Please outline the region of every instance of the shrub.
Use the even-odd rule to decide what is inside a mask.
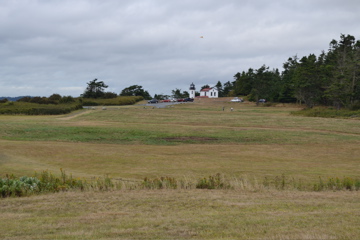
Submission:
[[[353,105],[351,105],[349,109],[353,111],[357,111],[360,110],[360,102],[358,102],[354,103]]]
[[[208,177],[210,178],[203,178],[199,179],[196,185],[196,188],[201,189],[228,189],[230,188],[230,184],[229,183],[225,181],[224,177],[219,173],[218,174],[211,176]]]
[[[38,115],[51,115],[66,114],[78,109],[82,108],[81,104],[76,102],[69,104],[62,104],[54,105],[52,104],[46,105],[34,103],[22,102],[8,102],[12,104],[5,103],[4,105],[0,105],[0,114],[15,114]]]
[[[60,176],[56,176],[47,170],[36,174],[32,177],[26,176],[17,178],[13,175],[6,175],[6,177],[0,180],[0,197],[18,197],[27,196],[35,194],[59,192],[72,190],[79,191],[108,191],[125,188],[129,190],[136,189],[189,189],[193,188],[202,189],[238,189],[256,191],[266,188],[280,191],[287,190],[314,191],[341,191],[345,190],[352,191],[360,191],[360,179],[345,177],[343,179],[337,178],[330,178],[325,182],[320,176],[317,183],[313,184],[309,183],[305,185],[301,180],[297,181],[293,178],[286,178],[283,174],[281,177],[277,176],[273,178],[265,177],[262,183],[257,183],[256,179],[253,181],[245,177],[231,181],[232,184],[219,173],[211,176],[199,179],[196,183],[186,180],[179,181],[172,177],[160,177],[152,179],[145,177],[142,182],[119,179],[115,180],[107,176],[94,178],[89,181],[82,179],[76,179],[66,173],[60,168]]]
[[[152,179],[145,177],[143,182],[141,183],[143,188],[150,189],[175,189],[178,187],[177,180],[176,182],[175,178],[167,177],[163,177]]]
[[[115,105],[131,105],[144,99],[140,96],[118,96],[120,97],[105,99],[101,99],[83,98],[82,101],[84,106],[95,106],[108,105],[106,106]]]
[[[63,96],[59,101],[59,103],[71,103],[75,102],[75,99],[71,96]]]
[[[39,179],[32,177],[22,177],[18,179],[17,179],[13,176],[6,176],[8,177],[4,179],[0,179],[0,196],[4,198],[5,197],[19,197],[28,195],[33,194],[39,192],[39,187],[40,183]]]

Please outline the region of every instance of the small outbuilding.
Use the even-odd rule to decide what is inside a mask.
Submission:
[[[219,96],[218,89],[215,87],[211,87],[209,88],[205,88],[200,91],[200,97],[214,98],[218,98]]]

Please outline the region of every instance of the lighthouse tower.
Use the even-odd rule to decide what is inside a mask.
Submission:
[[[190,85],[189,92],[189,98],[195,98],[195,85],[193,83]]]

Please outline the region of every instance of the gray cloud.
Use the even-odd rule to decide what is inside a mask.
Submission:
[[[205,84],[214,84],[218,81],[224,82],[233,80],[233,75],[240,71],[245,71],[250,67],[257,68],[264,64],[273,68],[281,68],[286,59],[296,54],[302,56],[327,50],[329,42],[333,39],[338,39],[341,33],[354,35],[358,40],[360,31],[359,20],[360,4],[353,0],[337,1],[332,0],[274,1],[257,0],[247,1],[227,0],[223,1],[211,0],[188,1],[136,0],[123,1],[109,0],[105,1],[95,0],[3,0],[0,4],[0,77],[0,96],[36,95],[47,96],[56,93],[67,95],[79,96],[85,88],[87,82],[95,78],[102,80],[110,86],[108,90],[118,93],[124,88],[134,84],[141,85],[152,94],[159,93],[169,94],[175,87],[186,91],[192,81],[199,87]]]

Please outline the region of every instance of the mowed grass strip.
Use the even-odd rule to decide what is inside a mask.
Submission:
[[[249,145],[213,144],[145,145],[98,144],[90,143],[46,142],[34,142],[6,141],[2,140],[0,146],[0,162],[3,175],[13,173],[19,176],[26,174],[31,175],[36,171],[49,170],[57,174],[61,168],[77,177],[91,177],[108,175],[114,178],[126,178],[140,180],[146,177],[170,176],[178,178],[186,177],[195,178],[221,173],[231,177],[238,177],[245,175],[257,178],[260,182],[265,177],[271,177],[284,175],[308,182],[318,181],[319,176],[325,179],[332,177],[359,177],[360,169],[355,167],[358,163],[360,150],[357,144],[337,143],[324,145],[320,144],[296,145],[291,144],[277,145]]]
[[[88,110],[90,114],[81,114],[77,117],[68,119],[60,118],[41,117],[30,119],[25,117],[22,122],[20,117],[12,121],[15,117],[4,117],[0,119],[4,123],[1,127],[0,138],[9,140],[44,141],[61,141],[130,144],[151,144],[155,145],[166,144],[192,143],[261,144],[295,144],[347,142],[359,142],[360,134],[359,121],[355,120],[323,119],[313,119],[302,117],[284,116],[282,111],[269,113],[261,108],[262,113],[254,115],[250,107],[244,108],[243,112],[199,111],[194,104],[186,108],[182,107],[167,109],[115,108],[104,111],[99,110],[95,111]]]
[[[97,192],[72,192],[52,194],[25,198],[7,198],[0,201],[1,216],[0,239],[356,239],[360,234],[358,226],[360,202],[356,200],[360,197],[359,192],[324,192],[320,193],[276,191],[255,192],[227,190],[135,190],[131,191]]]

